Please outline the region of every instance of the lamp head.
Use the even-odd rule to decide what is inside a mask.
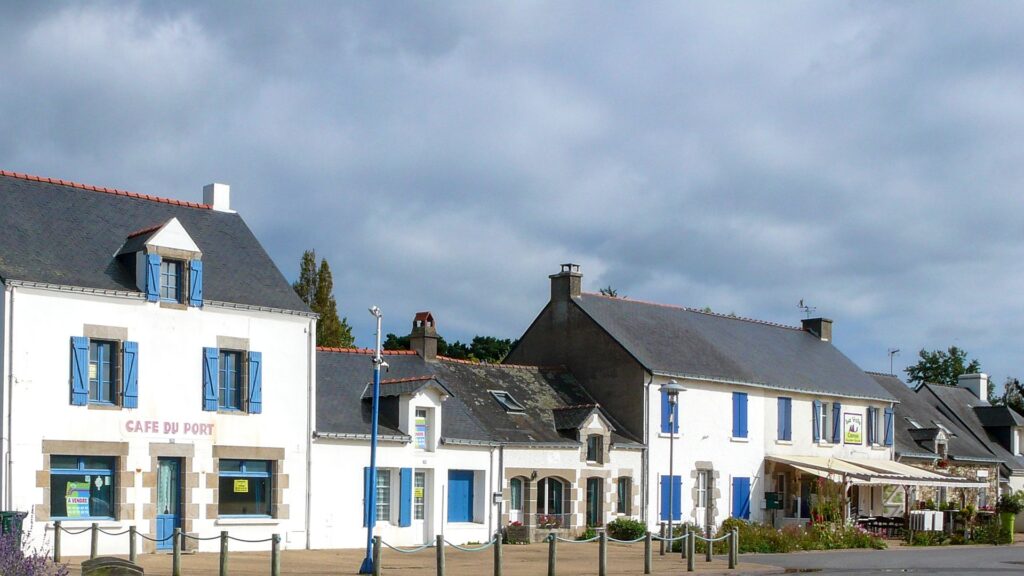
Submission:
[[[676,402],[678,394],[687,390],[674,379],[660,386],[660,391],[667,394],[669,402],[674,404]]]

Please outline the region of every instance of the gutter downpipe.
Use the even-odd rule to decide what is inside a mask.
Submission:
[[[488,535],[493,535],[494,531],[494,511],[496,504],[493,500],[493,496],[495,478],[494,471],[494,457],[495,447],[490,447],[489,468],[489,472],[492,491],[488,496],[489,501],[488,510]]]
[[[504,446],[499,444],[498,451],[499,456],[498,487],[498,491],[503,493],[504,479],[504,473],[503,454]],[[505,504],[503,497],[499,506],[498,513],[497,530],[500,530],[500,523],[503,516],[503,512]]]
[[[12,440],[13,426],[11,421],[13,396],[14,378],[13,362],[14,358],[14,319],[15,287],[10,285],[10,297],[7,311],[9,326],[7,337],[8,351],[7,365],[8,369],[8,375],[6,383],[6,388],[0,396],[0,411],[6,419],[6,433],[0,444],[0,448],[6,452],[0,462],[0,466],[3,466],[2,476],[4,483],[2,498],[3,498],[4,509],[12,509],[13,493],[11,483],[12,476],[11,472],[12,464]]]
[[[646,525],[649,521],[649,515],[648,511],[650,499],[649,497],[650,487],[650,471],[649,467],[650,457],[650,440],[649,393],[650,387],[653,383],[654,375],[653,371],[649,373],[649,378],[644,388],[643,433],[643,440],[644,444],[642,460],[643,491],[642,496],[642,520]]]
[[[381,354],[381,341],[382,313],[376,305],[370,308],[371,313],[376,319],[376,344],[373,362],[374,367],[371,430],[371,456],[369,477],[364,489],[366,493],[365,503],[366,507],[367,528],[366,555],[359,570],[359,574],[372,574],[374,570],[372,554],[373,536],[376,520],[376,480],[377,476],[376,461],[380,389],[381,367],[384,363]]]
[[[314,359],[316,354],[314,342],[315,328],[315,320],[311,319],[309,323],[307,337],[307,402],[306,429],[307,433],[306,444],[306,467],[305,526],[306,538],[305,547],[308,551],[311,547],[311,517],[311,486],[312,464],[313,416],[314,384],[313,369],[315,365]]]

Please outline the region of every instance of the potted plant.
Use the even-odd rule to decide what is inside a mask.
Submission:
[[[1012,543],[1013,539],[1014,524],[1016,515],[1024,509],[1024,492],[1019,492],[1015,494],[1009,494],[1001,496],[996,506],[996,510],[1000,518],[1000,524],[999,543]]]

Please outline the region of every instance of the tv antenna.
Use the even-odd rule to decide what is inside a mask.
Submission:
[[[890,375],[894,375],[893,368],[893,358],[900,353],[900,348],[888,348],[888,352],[890,363]]]
[[[805,304],[804,299],[801,298],[797,307],[803,310],[807,318],[811,317],[812,313],[816,311],[816,307],[811,306],[807,304]]]

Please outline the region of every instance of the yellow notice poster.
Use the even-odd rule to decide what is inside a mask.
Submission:
[[[424,494],[424,488],[422,487],[418,487],[414,488],[414,497],[417,498],[423,498]]]
[[[249,493],[249,484],[247,479],[234,479],[234,493]]]

